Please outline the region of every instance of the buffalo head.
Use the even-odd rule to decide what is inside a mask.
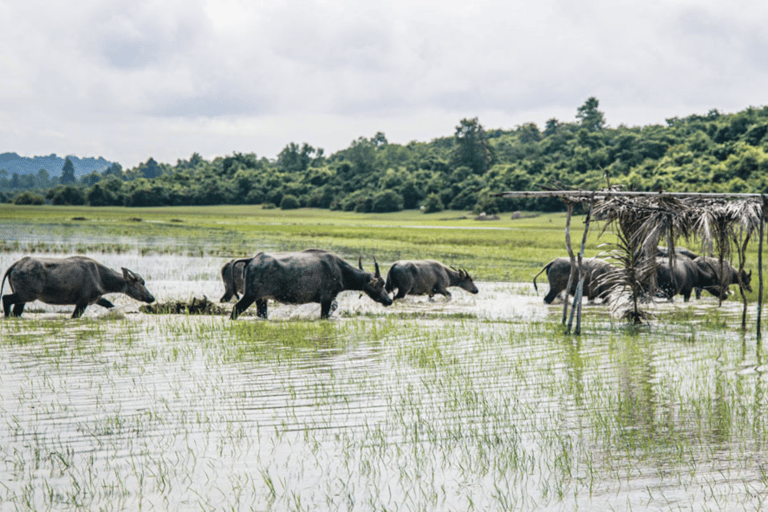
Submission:
[[[751,269],[748,273],[743,270],[741,270],[738,277],[745,290],[752,293],[751,281],[751,277],[752,273]]]
[[[372,275],[367,273],[363,286],[362,291],[375,301],[380,303],[385,306],[390,306],[393,302],[389,295],[385,289],[385,279],[383,279],[380,273],[380,269],[375,256],[374,255],[375,274]],[[364,270],[362,266],[362,261],[360,256],[359,261],[359,266],[360,270]]]
[[[479,290],[474,283],[472,278],[465,269],[453,269],[458,272],[459,280],[456,285],[469,292],[475,294],[477,294]]]
[[[155,301],[155,299],[151,293],[146,289],[144,279],[139,275],[126,268],[121,268],[126,285],[124,293],[136,300],[142,301],[147,303],[151,303]]]

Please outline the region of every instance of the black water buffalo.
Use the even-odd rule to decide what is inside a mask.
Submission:
[[[239,301],[240,297],[239,293],[242,293],[244,289],[244,269],[247,260],[242,260],[232,259],[223,265],[221,269],[221,275],[223,283],[225,287],[225,292],[219,301],[223,303],[228,302],[234,295]],[[237,265],[234,264],[237,260],[241,263]]]
[[[698,257],[697,254],[684,247],[675,247],[675,251],[676,255],[684,256],[692,260]],[[669,256],[669,251],[668,247],[662,246],[657,246],[657,252],[656,257],[661,257],[665,258]]]
[[[245,284],[243,296],[234,306],[231,317],[235,319],[253,303],[257,302],[257,316],[267,318],[267,298],[288,304],[321,303],[321,318],[328,318],[337,295],[344,290],[362,291],[375,301],[387,306],[391,305],[392,301],[384,289],[385,282],[381,276],[378,264],[374,256],[375,274],[364,272],[360,259],[358,270],[337,255],[323,250],[310,249],[300,252],[272,253],[259,253],[252,258],[243,259],[246,263],[244,280]],[[235,265],[242,260],[235,260]]]
[[[695,288],[702,288],[716,296],[721,295],[719,288],[713,288],[713,286],[701,272],[698,265],[694,261],[686,257],[674,259],[671,266],[668,258],[656,258],[656,285],[660,296],[670,300],[676,295],[682,295],[686,303],[690,298],[691,294]]]
[[[408,295],[428,295],[430,299],[436,294],[441,294],[450,299],[451,295],[447,288],[453,286],[459,287],[471,293],[476,294],[478,290],[469,274],[463,269],[457,270],[446,266],[439,262],[432,260],[414,261],[403,260],[395,262],[390,268],[386,280],[385,288],[388,293],[397,289],[397,293],[392,300],[401,299]]]
[[[718,258],[703,256],[699,256],[693,260],[699,270],[702,281],[705,284],[696,288],[696,297],[699,299],[702,287],[714,295],[723,297],[727,295],[728,289],[731,284],[738,284],[739,280],[739,273],[735,267],[726,261],[723,262],[722,273],[724,277],[721,281],[721,266]],[[746,272],[741,270],[741,281],[745,290],[751,292],[751,278],[752,272]],[[725,291],[717,293],[722,285]],[[710,289],[706,289],[707,285]]]
[[[113,304],[102,296],[109,293],[123,293],[137,300],[150,303],[155,300],[151,293],[145,288],[145,282],[140,276],[125,268],[119,273],[83,255],[59,259],[25,257],[13,264],[5,273],[0,290],[0,295],[7,278],[14,293],[2,297],[4,313],[6,317],[10,316],[13,305],[13,316],[21,316],[26,302],[38,300],[45,303],[59,305],[75,304],[75,309],[72,318],[79,318],[90,304],[95,303],[106,308],[114,308]]]
[[[585,274],[583,294],[592,302],[596,297],[605,300],[610,292],[610,286],[604,279],[605,275],[615,270],[614,266],[601,259],[595,258],[583,258],[582,264]],[[536,279],[542,272],[546,272],[550,288],[544,299],[545,303],[550,304],[567,287],[571,268],[570,258],[561,257],[553,260],[544,267],[533,279],[534,288],[538,291]],[[575,277],[568,291],[570,295],[575,295],[577,283]]]

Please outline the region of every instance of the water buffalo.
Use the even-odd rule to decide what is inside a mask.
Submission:
[[[697,254],[684,247],[675,247],[675,251],[676,255],[684,256],[692,260],[698,257]],[[662,246],[657,246],[657,252],[656,257],[660,257],[667,258],[669,255],[669,251],[668,247]]]
[[[611,289],[608,283],[604,282],[603,276],[614,270],[614,266],[601,259],[595,258],[583,258],[582,265],[585,273],[584,286],[584,293],[591,302],[596,298],[606,299]],[[544,299],[545,303],[550,304],[567,287],[571,268],[570,258],[561,257],[553,260],[544,267],[533,279],[534,288],[538,291],[536,279],[542,272],[546,272],[550,288]],[[570,295],[575,295],[577,283],[575,277],[568,291]]]
[[[242,260],[232,259],[223,265],[221,269],[221,275],[223,283],[225,287],[225,292],[219,301],[223,303],[228,302],[234,295],[239,301],[240,297],[239,293],[242,293],[244,288],[244,268],[247,260]],[[233,265],[237,261],[241,263],[237,265]]]
[[[374,256],[375,274],[363,271],[361,260],[357,269],[337,255],[323,250],[310,249],[300,252],[272,253],[259,253],[254,257],[235,261],[234,266],[240,261],[246,261],[244,282],[245,286],[243,296],[234,306],[231,317],[235,319],[253,303],[257,302],[257,316],[267,318],[267,298],[288,304],[321,303],[321,318],[328,318],[337,295],[344,290],[362,291],[375,301],[387,306],[392,305],[392,300],[384,289],[384,280],[381,276],[378,264]]]
[[[62,259],[25,257],[13,264],[5,273],[0,290],[1,295],[7,277],[13,293],[2,297],[4,313],[6,317],[10,316],[13,304],[13,316],[21,316],[26,302],[38,300],[47,304],[64,305],[75,304],[75,309],[71,318],[79,318],[90,304],[95,303],[106,308],[114,308],[113,304],[102,296],[108,293],[123,293],[137,300],[150,303],[155,300],[151,293],[145,288],[145,282],[140,276],[125,268],[119,273],[89,258],[82,256],[74,256]]]
[[[698,266],[703,285],[696,287],[696,297],[699,298],[701,293],[701,287],[716,296],[720,296],[724,299],[731,284],[738,284],[739,280],[739,274],[736,268],[725,260],[722,268],[724,277],[721,281],[721,266],[718,258],[703,256],[699,256],[692,261]],[[748,273],[742,270],[741,273],[741,281],[745,289],[750,292],[752,291],[751,284],[751,271]],[[721,285],[725,290],[720,292]]]
[[[397,293],[392,300],[401,299],[408,295],[428,295],[430,299],[436,294],[441,294],[448,298],[452,297],[447,287],[456,286],[476,295],[478,290],[469,274],[463,269],[457,270],[446,266],[439,262],[431,260],[415,261],[400,260],[394,263],[389,270],[386,280],[385,288],[388,293],[397,289]]]

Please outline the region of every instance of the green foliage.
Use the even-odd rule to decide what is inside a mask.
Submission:
[[[301,207],[301,203],[297,197],[291,194],[287,194],[282,197],[280,204],[280,208],[284,210],[289,210],[296,209]]]
[[[75,177],[74,166],[72,162],[69,157],[67,157],[62,168],[62,173],[59,182],[63,185],[70,185],[76,182],[76,178]]]
[[[400,194],[393,190],[384,190],[374,195],[372,201],[372,212],[382,213],[401,211],[403,208],[403,198]]]
[[[48,191],[47,198],[55,205],[72,205],[76,206],[85,204],[85,195],[84,190],[80,187],[69,185],[63,186],[61,185]]]
[[[534,122],[507,129],[485,130],[477,118],[461,119],[454,134],[427,142],[391,143],[381,131],[370,138],[358,137],[349,147],[325,157],[323,150],[306,144],[289,143],[274,161],[249,153],[237,153],[207,161],[197,153],[173,166],[150,159],[134,168],[124,170],[118,163],[84,176],[69,183],[81,190],[87,203],[95,206],[126,205],[134,206],[248,204],[281,204],[285,196],[293,196],[301,206],[359,212],[411,210],[425,204],[462,211],[513,211],[518,210],[563,211],[564,205],[558,198],[500,200],[491,194],[511,190],[540,190],[542,186],[595,189],[606,186],[606,174],[613,184],[640,191],[657,190],[696,192],[765,192],[768,184],[768,107],[752,108],[731,115],[712,110],[705,115],[666,119],[666,125],[607,127],[596,97],[590,97],[576,111],[572,122],[550,118],[542,131]],[[60,180],[42,169],[34,176],[0,170],[0,191],[13,198],[21,191],[47,190],[46,198],[67,203],[80,200],[75,193],[56,188]]]
[[[434,193],[430,193],[426,198],[423,205],[423,213],[433,213],[445,210],[444,209],[444,206],[439,196]]]
[[[45,198],[39,194],[30,191],[26,191],[16,196],[13,202],[18,205],[41,205],[45,203]]]

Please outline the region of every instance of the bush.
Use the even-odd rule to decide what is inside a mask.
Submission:
[[[423,204],[423,213],[432,213],[442,211],[444,210],[444,206],[439,196],[435,193],[430,193],[426,198]]]
[[[401,211],[403,208],[404,201],[402,196],[393,190],[385,190],[374,195],[372,202],[372,211],[379,213]]]
[[[280,208],[284,210],[297,209],[301,206],[299,199],[295,196],[291,194],[287,194],[282,197],[280,204]]]
[[[79,187],[69,185],[67,186],[61,186],[48,191],[48,197],[54,205],[85,205],[85,193],[83,189]]]
[[[41,205],[45,203],[45,198],[39,194],[28,191],[25,191],[18,195],[14,200],[14,204],[21,205]]]

